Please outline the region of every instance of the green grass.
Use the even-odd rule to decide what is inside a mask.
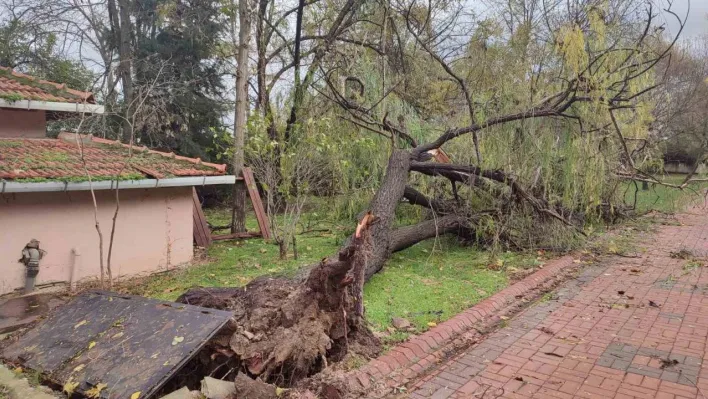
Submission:
[[[505,253],[494,255],[487,251],[461,246],[453,239],[428,240],[395,254],[382,270],[367,283],[364,291],[367,318],[373,328],[383,334],[385,342],[392,343],[405,339],[410,333],[421,332],[477,303],[508,285],[512,274],[522,269],[537,267],[542,262],[537,253]],[[129,292],[165,300],[173,300],[190,288],[201,286],[242,286],[262,275],[293,275],[303,266],[312,264],[336,252],[353,227],[352,223],[327,221],[325,216],[312,211],[302,215],[301,224],[317,231],[296,236],[299,259],[278,260],[278,246],[260,239],[215,242],[207,252],[206,260],[186,268],[130,282]],[[638,250],[632,246],[636,234],[649,231],[649,223],[644,218],[627,222],[609,235],[603,225],[593,232],[587,248],[594,252],[609,253],[629,253]],[[649,191],[639,192],[638,208],[674,211],[687,204],[692,197],[678,190],[656,186]],[[212,225],[227,225],[230,221],[230,211],[223,209],[208,209],[204,212]],[[393,330],[391,324],[392,317],[407,318],[412,324],[415,331],[403,332]],[[246,226],[250,232],[258,229],[255,218],[250,211]],[[675,183],[681,177],[671,177]]]
[[[453,240],[442,239],[422,243],[395,254],[382,271],[372,278],[365,288],[365,300],[367,316],[374,329],[388,335],[385,340],[389,342],[405,339],[409,333],[391,332],[391,318],[401,317],[409,319],[417,332],[428,330],[429,324],[443,321],[507,286],[509,282],[507,272],[539,265],[536,254],[503,253],[491,260],[488,252],[460,246]],[[332,231],[297,235],[299,259],[278,260],[278,246],[260,239],[215,242],[207,252],[207,260],[184,269],[152,276],[130,283],[126,290],[132,293],[171,301],[190,288],[200,286],[242,286],[261,275],[292,275],[303,266],[315,263],[337,251],[348,232],[347,226],[330,223],[325,225]],[[207,219],[214,225],[227,225],[230,217],[227,210],[206,210]],[[246,225],[249,230],[257,230],[256,219],[249,218]],[[308,214],[304,218],[314,218]]]
[[[469,248],[461,247],[450,241],[443,240],[437,243],[425,242],[395,254],[382,271],[374,276],[365,287],[365,302],[367,318],[376,331],[384,331],[389,327],[393,317],[402,317],[410,321],[418,332],[426,330],[431,326],[427,323],[438,323],[447,319],[507,286],[509,281],[506,271],[513,265],[527,267],[535,264],[535,257],[512,254],[505,254],[500,258],[505,265],[501,270],[490,270],[489,253]],[[396,340],[406,337],[401,333],[395,333],[389,338]],[[438,248],[433,250],[434,244]]]
[[[201,286],[243,286],[260,275],[291,275],[303,266],[315,263],[336,251],[339,245],[332,234],[308,235],[298,237],[298,261],[291,258],[282,261],[278,259],[278,247],[261,239],[215,242],[207,252],[208,259],[205,263],[194,265],[186,269],[148,277],[142,280],[140,285],[130,290],[135,293],[165,300],[173,300],[189,288]]]
[[[638,182],[639,191],[637,193],[637,207],[636,211],[641,214],[652,210],[664,212],[675,212],[695,201],[702,200],[705,188],[708,188],[708,183],[702,182],[691,184],[682,190],[661,185],[649,185],[649,190],[642,190],[642,183]],[[627,182],[624,187],[624,198],[627,204],[632,205],[634,201],[635,191],[634,183]],[[667,183],[679,185],[685,179],[685,175],[667,175],[664,180]],[[705,178],[705,176],[696,176],[696,178]]]

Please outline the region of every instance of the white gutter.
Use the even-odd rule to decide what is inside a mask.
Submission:
[[[52,102],[29,100],[8,101],[0,98],[0,108],[10,108],[28,110],[39,110],[65,112],[104,114],[104,106],[100,105],[80,103],[56,102]]]
[[[111,190],[117,187],[120,189],[139,189],[192,186],[228,184],[234,184],[236,180],[235,176],[231,175],[224,175],[222,176],[183,177],[158,179],[129,180],[119,181],[112,180],[108,181],[94,181],[90,186],[88,182],[20,182],[0,180],[0,193],[50,192],[77,191],[89,191],[91,187],[95,190]]]

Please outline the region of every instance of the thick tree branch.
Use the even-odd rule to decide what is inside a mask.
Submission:
[[[556,219],[571,227],[575,228],[580,234],[585,235],[584,231],[579,227],[553,209],[549,207],[546,201],[533,196],[518,183],[515,177],[507,174],[500,170],[484,170],[476,166],[469,165],[444,164],[417,162],[411,162],[411,171],[417,172],[433,176],[437,175],[442,176],[454,181],[458,181],[469,184],[474,181],[475,176],[482,177],[508,185],[513,193],[518,199],[523,200],[532,206],[539,214],[551,217]]]
[[[443,202],[438,200],[434,200],[429,198],[422,193],[410,186],[405,186],[404,197],[411,204],[421,206],[432,210],[439,214],[443,214],[447,213],[451,211],[450,207]]]

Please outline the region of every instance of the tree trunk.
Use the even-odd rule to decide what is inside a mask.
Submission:
[[[132,76],[132,59],[133,55],[131,39],[132,25],[130,17],[130,2],[126,0],[118,0],[117,9],[115,0],[109,0],[108,3],[112,26],[115,35],[117,35],[118,44],[119,64],[118,68],[122,86],[124,105],[122,125],[122,140],[125,142],[132,142],[133,135],[134,91]]]
[[[244,166],[244,152],[248,96],[248,65],[251,19],[249,4],[248,0],[239,0],[239,38],[237,58],[236,85],[236,96],[234,136],[234,152],[232,162],[232,173],[238,177],[242,176],[242,170]],[[246,231],[245,224],[246,187],[244,180],[237,180],[233,192],[232,224],[231,231],[233,233]]]
[[[261,376],[263,380],[283,385],[290,385],[325,368],[328,360],[339,360],[351,349],[360,354],[373,355],[380,349],[380,344],[363,322],[363,286],[366,279],[375,270],[380,270],[395,247],[391,233],[396,208],[402,197],[407,183],[410,153],[397,149],[390,157],[385,177],[371,203],[369,211],[357,227],[357,232],[338,254],[312,267],[304,280],[281,278],[263,278],[255,280],[243,288],[206,288],[190,290],[180,297],[179,301],[203,306],[234,310],[236,323],[211,343],[214,354],[228,354],[239,359],[252,375]]]
[[[264,30],[267,8],[269,3],[268,0],[259,0],[257,25],[256,30],[257,67],[256,73],[257,79],[257,99],[255,107],[257,112],[260,112],[263,117],[268,117],[268,108],[267,104],[268,100],[266,78],[266,70],[267,66],[266,57],[267,44],[265,41]]]

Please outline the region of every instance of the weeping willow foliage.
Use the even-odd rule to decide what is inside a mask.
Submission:
[[[484,123],[493,117],[525,111],[548,95],[561,91],[567,81],[583,78],[583,94],[589,101],[574,104],[563,117],[532,118],[488,127],[479,132],[482,169],[502,170],[552,206],[560,206],[592,221],[623,200],[615,173],[623,168],[624,149],[612,125],[607,101],[618,89],[616,85],[628,72],[621,67],[629,60],[642,62],[652,56],[659,43],[648,39],[637,45],[635,35],[641,28],[641,20],[635,26],[609,21],[605,16],[611,14],[608,3],[597,2],[586,10],[584,23],[569,19],[550,32],[540,23],[526,20],[510,32],[498,17],[476,21],[476,28],[459,48],[456,62],[448,64],[470,89],[474,113],[470,115],[461,88],[431,55],[421,51],[415,40],[404,34],[402,16],[372,3],[362,16],[378,23],[353,29],[350,36],[363,42],[377,36],[379,47],[393,49],[382,54],[360,46],[341,47],[327,59],[321,81],[328,77],[347,98],[367,108],[375,121],[385,118],[400,126],[419,143],[429,142],[449,128]],[[328,86],[322,83],[311,93],[288,148],[282,148],[282,138],[270,139],[264,122],[255,116],[250,119],[247,158],[278,155],[283,177],[281,193],[292,193],[294,158],[304,157],[319,167],[308,187],[310,195],[328,199],[323,204],[334,217],[351,218],[361,211],[379,186],[392,146],[406,146],[402,141],[391,140],[350,121],[350,115],[327,99]],[[566,231],[551,223],[541,226],[531,210],[522,207],[509,210],[504,220],[484,216],[477,222],[479,235],[496,238],[512,232],[521,246],[565,245]],[[613,111],[631,152],[642,138],[647,138],[655,104],[639,95],[630,108]],[[459,187],[459,194],[470,213],[508,206],[503,186],[490,191],[474,187]],[[444,149],[456,164],[477,164],[471,134],[446,143]],[[450,182],[412,174],[408,183],[432,197],[451,198]],[[628,97],[637,94],[654,85],[658,78],[650,69],[629,82]],[[399,217],[406,220],[424,217],[428,214],[419,208],[401,207]],[[639,167],[656,164],[656,154],[649,152],[636,162]],[[343,79],[355,76],[364,88],[346,86]],[[417,22],[426,18],[415,6],[411,9]],[[617,43],[616,50],[605,54],[608,43]],[[539,242],[538,236],[546,237],[551,244]],[[277,130],[281,132],[284,121],[279,121]],[[602,62],[591,64],[602,54]],[[450,7],[455,2],[446,2],[442,7]],[[387,21],[396,20],[396,29]]]

